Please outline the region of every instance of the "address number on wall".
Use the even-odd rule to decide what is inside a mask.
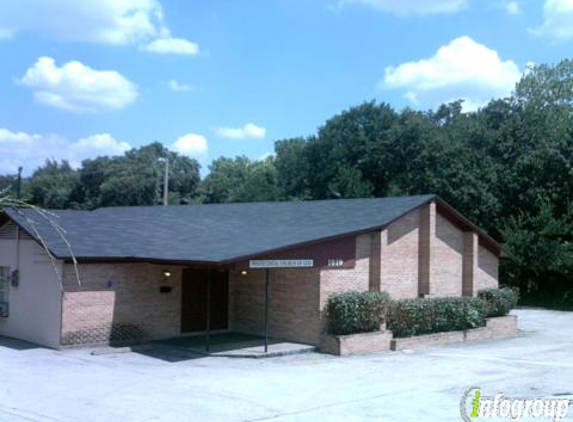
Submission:
[[[328,259],[327,265],[329,266],[327,267],[341,267],[344,265],[344,261],[341,259]]]

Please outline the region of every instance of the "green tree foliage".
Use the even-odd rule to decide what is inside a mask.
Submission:
[[[15,196],[17,191],[17,174],[6,174],[4,175],[0,175],[0,192],[5,191]]]
[[[308,177],[310,171],[311,165],[308,159],[306,151],[308,141],[302,138],[295,138],[275,142],[275,147],[276,157],[274,161],[274,165],[277,173],[277,186],[280,192],[281,197],[285,199],[307,199],[311,197],[310,193],[311,189]]]
[[[561,215],[556,212],[554,205],[548,203],[541,205],[540,210],[530,209],[521,211],[515,216],[508,218],[502,226],[502,238],[508,250],[512,252],[514,260],[506,263],[505,272],[505,278],[521,289],[527,302],[535,303],[535,296],[541,296],[542,301],[553,298],[559,301],[560,297],[573,290],[573,203],[570,203],[568,211]]]
[[[330,183],[328,185],[328,190],[333,198],[358,198],[371,197],[374,189],[372,184],[369,181],[365,179],[361,171],[355,167],[340,167]]]
[[[395,146],[392,142],[391,131],[397,120],[397,114],[389,105],[370,102],[344,112],[330,119],[319,130],[318,136],[309,140],[306,153],[310,164],[308,178],[313,198],[323,198],[336,197],[342,192],[332,192],[331,188],[343,185],[357,186],[356,179],[350,183],[350,179],[355,178],[357,174],[362,174],[371,186],[371,194],[377,196],[384,196],[387,192],[387,188],[397,164],[395,160]],[[368,190],[369,186],[364,185],[359,188],[364,191]],[[352,168],[353,170],[339,170],[342,168]],[[277,154],[277,161],[281,157]]]
[[[244,156],[231,159],[222,157],[213,161],[209,168],[210,172],[201,185],[201,192],[204,202],[209,203],[237,202],[274,201],[279,199],[277,184],[277,172],[271,157],[258,161],[253,161]]]
[[[197,196],[197,191],[200,180],[199,165],[196,160],[181,156],[168,150],[161,143],[153,143],[137,149],[133,149],[118,157],[100,157],[84,161],[78,170],[73,169],[67,162],[48,161],[32,175],[27,184],[26,193],[27,199],[32,203],[47,208],[70,208],[91,209],[102,206],[155,205],[161,203],[165,163],[165,159],[169,159],[169,196],[171,203],[189,202]]]
[[[77,171],[73,169],[67,161],[58,162],[54,160],[47,160],[44,166],[37,169],[33,174],[29,182],[27,192],[32,203],[45,208],[58,209],[63,209],[73,207],[75,198],[75,192],[79,178]]]

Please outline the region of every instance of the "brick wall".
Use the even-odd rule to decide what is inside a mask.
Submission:
[[[351,291],[369,291],[370,283],[370,261],[371,239],[371,234],[365,234],[357,237],[356,244],[356,263],[354,269],[323,269],[320,273],[321,282],[320,291],[320,305],[322,309],[326,303],[329,296],[333,293]]]
[[[435,236],[436,212],[436,206],[434,202],[423,206],[419,209],[420,217],[419,240],[419,253],[418,272],[419,276],[418,283],[418,295],[425,295],[430,294],[431,275],[432,249],[432,243]]]
[[[402,217],[390,225],[386,230],[372,234],[372,254],[370,273],[370,291],[387,291],[394,299],[416,298],[421,293],[436,297],[453,296],[461,296],[464,290],[464,280],[467,295],[476,294],[480,285],[497,286],[497,257],[481,246],[481,270],[478,271],[477,242],[477,234],[463,231],[438,212],[433,202]]]
[[[181,296],[181,268],[171,267],[172,275],[167,283],[161,272],[167,267],[145,263],[111,263],[109,264],[80,264],[79,268],[82,284],[78,287],[72,265],[66,264],[64,270],[64,295],[62,305],[62,321],[61,344],[65,346],[76,344],[105,343],[111,341],[129,341],[172,337],[180,334]],[[160,285],[171,285],[172,293],[159,293]],[[110,288],[107,283],[114,283]]]
[[[316,269],[272,269],[270,281],[270,300],[269,335],[275,338],[317,344],[320,338],[321,326],[319,305],[320,301],[320,272]],[[236,270],[232,270],[229,275],[230,283],[230,329],[235,332],[259,335],[264,334],[265,274],[265,270],[249,270],[246,276]]]
[[[490,251],[481,245],[478,246],[477,265],[475,277],[475,288],[476,292],[482,289],[493,288],[498,288],[498,258]]]
[[[462,292],[463,296],[474,296],[476,293],[476,286],[475,279],[477,264],[478,235],[474,232],[464,232],[463,258],[462,267],[463,265]]]
[[[381,281],[380,286],[382,291],[387,291],[393,299],[418,298],[419,270],[419,250],[420,210],[414,210],[388,226],[381,234],[381,254],[380,267]]]
[[[506,316],[491,318],[487,318],[486,323],[486,327],[490,330],[493,337],[517,335],[517,316],[513,315],[506,315]]]
[[[271,269],[271,281],[269,331],[271,337],[320,345],[321,335],[325,329],[325,323],[322,312],[329,296],[334,293],[355,290],[369,291],[370,267],[369,263],[371,234],[357,236],[356,247],[356,263],[354,269]],[[231,330],[238,332],[252,334],[263,334],[264,325],[265,270],[251,270],[245,275],[241,275],[240,271],[230,271],[230,312]]]
[[[357,354],[380,352],[389,351],[392,338],[392,333],[388,331],[380,331],[342,336],[322,335],[320,349],[322,353],[328,353],[341,356]]]
[[[382,242],[382,231],[377,231],[370,234],[370,248],[369,271],[369,287],[370,291],[377,292],[382,291],[381,284],[381,264]],[[385,232],[384,235],[385,243],[387,236],[387,232]]]
[[[464,233],[440,214],[436,213],[436,227],[435,238],[432,242],[430,277],[430,293],[434,296],[462,296],[462,290],[463,259],[464,241]]]
[[[320,273],[320,305],[321,315],[329,298],[332,294],[350,291],[369,291],[371,287],[370,282],[371,267],[370,261],[372,242],[373,237],[376,237],[376,233],[357,235],[356,244],[356,261],[355,268],[351,269],[323,269]],[[319,334],[326,331],[327,327],[326,319],[323,314]],[[314,344],[318,345],[321,337],[317,337]]]

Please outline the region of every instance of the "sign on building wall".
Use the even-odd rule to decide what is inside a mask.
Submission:
[[[276,268],[310,268],[314,266],[314,261],[311,259],[279,259],[275,260],[249,260],[249,268],[253,269]]]

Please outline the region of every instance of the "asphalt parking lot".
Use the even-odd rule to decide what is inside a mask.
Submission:
[[[479,386],[484,393],[534,397],[573,397],[573,313],[533,310],[517,310],[520,332],[519,337],[436,347],[420,350],[374,354],[344,358],[313,354],[267,359],[237,359],[184,354],[127,353],[91,355],[91,349],[57,351],[30,346],[0,339],[0,421],[88,422],[93,421],[204,421],[215,422],[278,421],[392,421],[461,421],[459,406],[462,393],[468,386]],[[573,420],[573,407],[565,420]]]

